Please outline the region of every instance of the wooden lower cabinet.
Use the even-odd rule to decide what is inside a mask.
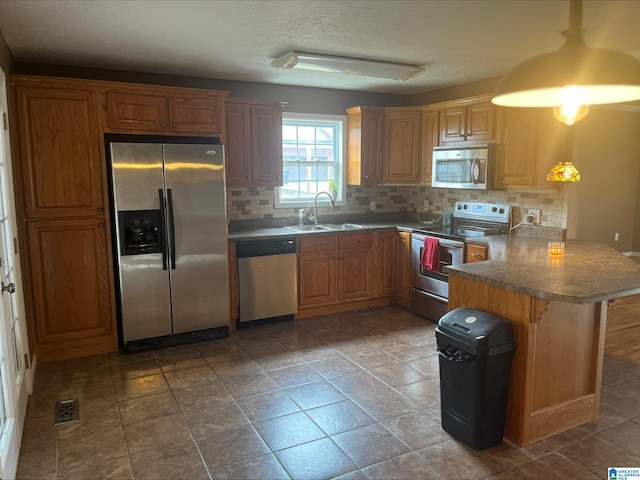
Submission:
[[[299,246],[299,307],[335,304],[339,302],[368,299],[372,296],[371,265],[371,251],[372,237],[370,232],[352,234],[315,236],[300,239]]]
[[[109,352],[117,349],[117,333],[113,307],[109,263],[109,229],[103,218],[83,218],[79,219],[45,220],[31,221],[28,225],[31,283],[36,332],[36,354],[41,362]]]
[[[411,233],[407,232],[398,232],[396,233],[398,240],[395,251],[396,255],[394,260],[396,284],[396,294],[399,298],[404,299],[408,302],[410,298],[410,283],[411,267],[410,263],[411,259]],[[405,301],[400,303],[402,303],[406,305]]]
[[[335,302],[337,298],[336,259],[336,253],[319,254],[300,256],[299,261],[299,305],[304,306],[331,303]]]
[[[377,233],[377,292],[378,296],[384,296],[395,295],[402,305],[407,305],[410,297],[410,248],[411,234],[408,232],[399,232],[395,229]]]
[[[396,268],[395,266],[397,253],[398,233],[395,229],[377,233],[377,263],[376,267],[377,271],[377,294],[380,296],[396,294]]]

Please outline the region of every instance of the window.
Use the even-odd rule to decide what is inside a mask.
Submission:
[[[335,195],[336,205],[346,205],[346,195],[344,181],[344,131],[346,124],[346,116],[340,116],[309,114],[283,114],[283,186],[277,189],[276,200],[276,207],[287,208],[312,206],[316,193],[323,191],[328,191]],[[318,204],[329,204],[329,199],[325,195],[318,197]]]

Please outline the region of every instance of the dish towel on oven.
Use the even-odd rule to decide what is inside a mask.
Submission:
[[[439,267],[440,257],[440,253],[439,242],[438,238],[430,237],[425,237],[424,242],[424,246],[421,260],[421,264],[428,270],[434,271],[438,271]]]

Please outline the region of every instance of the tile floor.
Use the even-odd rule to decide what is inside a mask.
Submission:
[[[601,417],[596,421],[523,449],[508,443],[481,452],[472,450],[443,431],[440,426],[438,358],[435,352],[434,324],[395,306],[379,310],[330,315],[234,332],[228,339],[130,355],[118,353],[38,366],[34,395],[30,399],[18,472],[18,479],[238,479],[322,478],[363,479],[495,479],[606,478],[607,466],[640,467],[640,366],[610,357],[605,357]],[[56,400],[80,399],[80,422],[54,427],[53,410]]]

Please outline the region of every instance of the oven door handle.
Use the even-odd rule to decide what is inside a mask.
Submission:
[[[441,246],[457,248],[464,248],[464,242],[440,238],[438,237],[434,237],[430,235],[418,234],[413,234],[414,238],[421,242],[424,242],[424,239],[428,237],[431,238],[438,238],[439,242]]]

